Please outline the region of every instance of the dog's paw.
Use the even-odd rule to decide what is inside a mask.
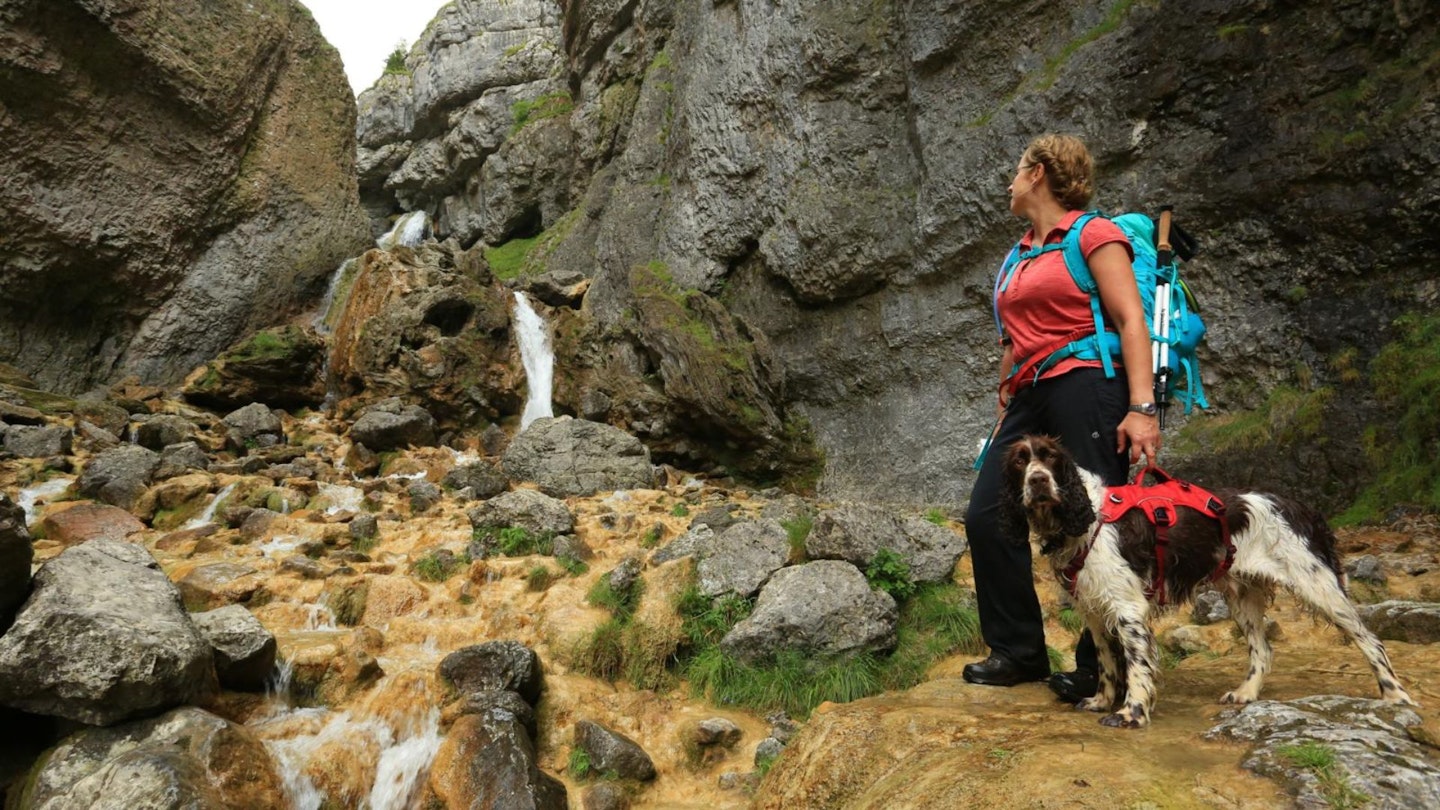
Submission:
[[[1098,696],[1093,696],[1082,699],[1075,704],[1077,710],[1099,713],[1109,711],[1111,705]]]
[[[1398,690],[1398,692],[1382,696],[1382,699],[1391,703],[1416,707],[1420,707],[1420,704],[1416,701],[1407,693],[1403,690]]]
[[[1122,711],[1113,713],[1106,715],[1099,720],[1100,724],[1108,727],[1117,728],[1139,728],[1146,724],[1142,721],[1129,716],[1127,711],[1123,710]]]
[[[1221,704],[1238,705],[1244,705],[1253,702],[1255,698],[1244,693],[1238,690],[1228,692],[1221,696],[1219,701]]]

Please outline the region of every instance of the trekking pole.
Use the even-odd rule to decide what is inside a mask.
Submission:
[[[1157,235],[1157,260],[1156,285],[1152,331],[1154,337],[1152,345],[1152,366],[1154,374],[1154,396],[1158,410],[1159,427],[1163,430],[1166,410],[1169,406],[1168,395],[1169,377],[1172,371],[1170,367],[1170,302],[1172,281],[1170,267],[1174,263],[1170,235],[1173,206],[1161,206]]]

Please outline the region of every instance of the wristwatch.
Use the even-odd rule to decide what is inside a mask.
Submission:
[[[1156,416],[1158,413],[1158,408],[1155,402],[1145,402],[1147,403],[1134,404],[1129,406],[1128,411],[1142,414],[1148,416]]]

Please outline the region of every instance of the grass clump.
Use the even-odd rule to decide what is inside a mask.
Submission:
[[[379,536],[377,532],[376,534],[352,538],[350,548],[354,551],[362,553],[368,553],[378,546],[379,542]]]
[[[1062,607],[1058,613],[1058,621],[1066,630],[1074,634],[1079,635],[1084,629],[1084,618],[1072,607]]]
[[[925,512],[923,516],[925,520],[937,526],[943,527],[947,524],[947,520],[942,510],[933,506]]]
[[[865,572],[866,578],[872,588],[884,591],[900,602],[906,599],[915,592],[916,586],[910,575],[910,565],[899,553],[887,548],[882,548],[875,555]]]
[[[671,516],[676,517],[687,517],[690,513],[688,506],[683,502],[678,502],[670,511]]]
[[[558,576],[554,570],[545,565],[536,565],[529,570],[526,577],[527,589],[533,592],[542,592],[548,589]]]
[[[786,531],[791,553],[789,559],[792,564],[802,562],[806,559],[806,553],[805,546],[807,538],[813,527],[813,517],[807,514],[779,521]]]
[[[574,577],[580,576],[588,572],[589,568],[588,564],[574,556],[564,555],[556,558],[556,562],[562,567],[569,576]]]
[[[585,779],[591,772],[592,768],[590,758],[588,752],[581,748],[577,747],[571,750],[569,756],[567,769],[572,776],[577,779]]]
[[[504,528],[494,527],[477,527],[471,535],[475,541],[494,548],[503,556],[525,556],[533,554],[552,554],[554,546],[554,534],[550,532],[533,532],[523,527],[513,526]]]
[[[1346,775],[1336,768],[1335,752],[1331,747],[1311,741],[1284,746],[1277,749],[1277,754],[1296,768],[1310,771],[1316,778],[1320,792],[1328,805],[1335,810],[1347,810],[1364,806],[1370,802],[1369,796],[1351,786]]]
[[[411,72],[406,64],[407,46],[404,40],[401,40],[387,57],[383,74],[388,75],[394,74],[403,75],[410,75]]]
[[[1440,315],[1410,315],[1397,319],[1398,339],[1381,349],[1371,365],[1371,380],[1376,396],[1394,415],[1369,426],[1363,438],[1365,449],[1375,468],[1375,479],[1364,488],[1354,504],[1336,521],[1340,523],[1376,522],[1397,504],[1415,504],[1430,510],[1440,510],[1440,361]]]
[[[627,623],[633,615],[638,605],[643,586],[642,580],[635,578],[628,587],[618,590],[614,587],[610,576],[606,575],[599,578],[587,593],[587,600],[590,604],[610,611],[615,618]]]
[[[443,582],[453,575],[468,562],[463,557],[455,555],[447,550],[441,549],[429,551],[411,564],[411,571],[420,579],[431,582]]]
[[[558,92],[543,95],[533,100],[518,100],[511,105],[511,109],[513,121],[511,131],[512,136],[530,123],[569,114],[574,108],[573,101],[567,93]]]

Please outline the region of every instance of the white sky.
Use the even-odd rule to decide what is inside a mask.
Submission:
[[[300,0],[310,10],[320,27],[323,35],[339,52],[351,85],[357,95],[372,85],[382,74],[387,57],[402,39],[409,48],[415,42],[438,11],[449,0]]]

